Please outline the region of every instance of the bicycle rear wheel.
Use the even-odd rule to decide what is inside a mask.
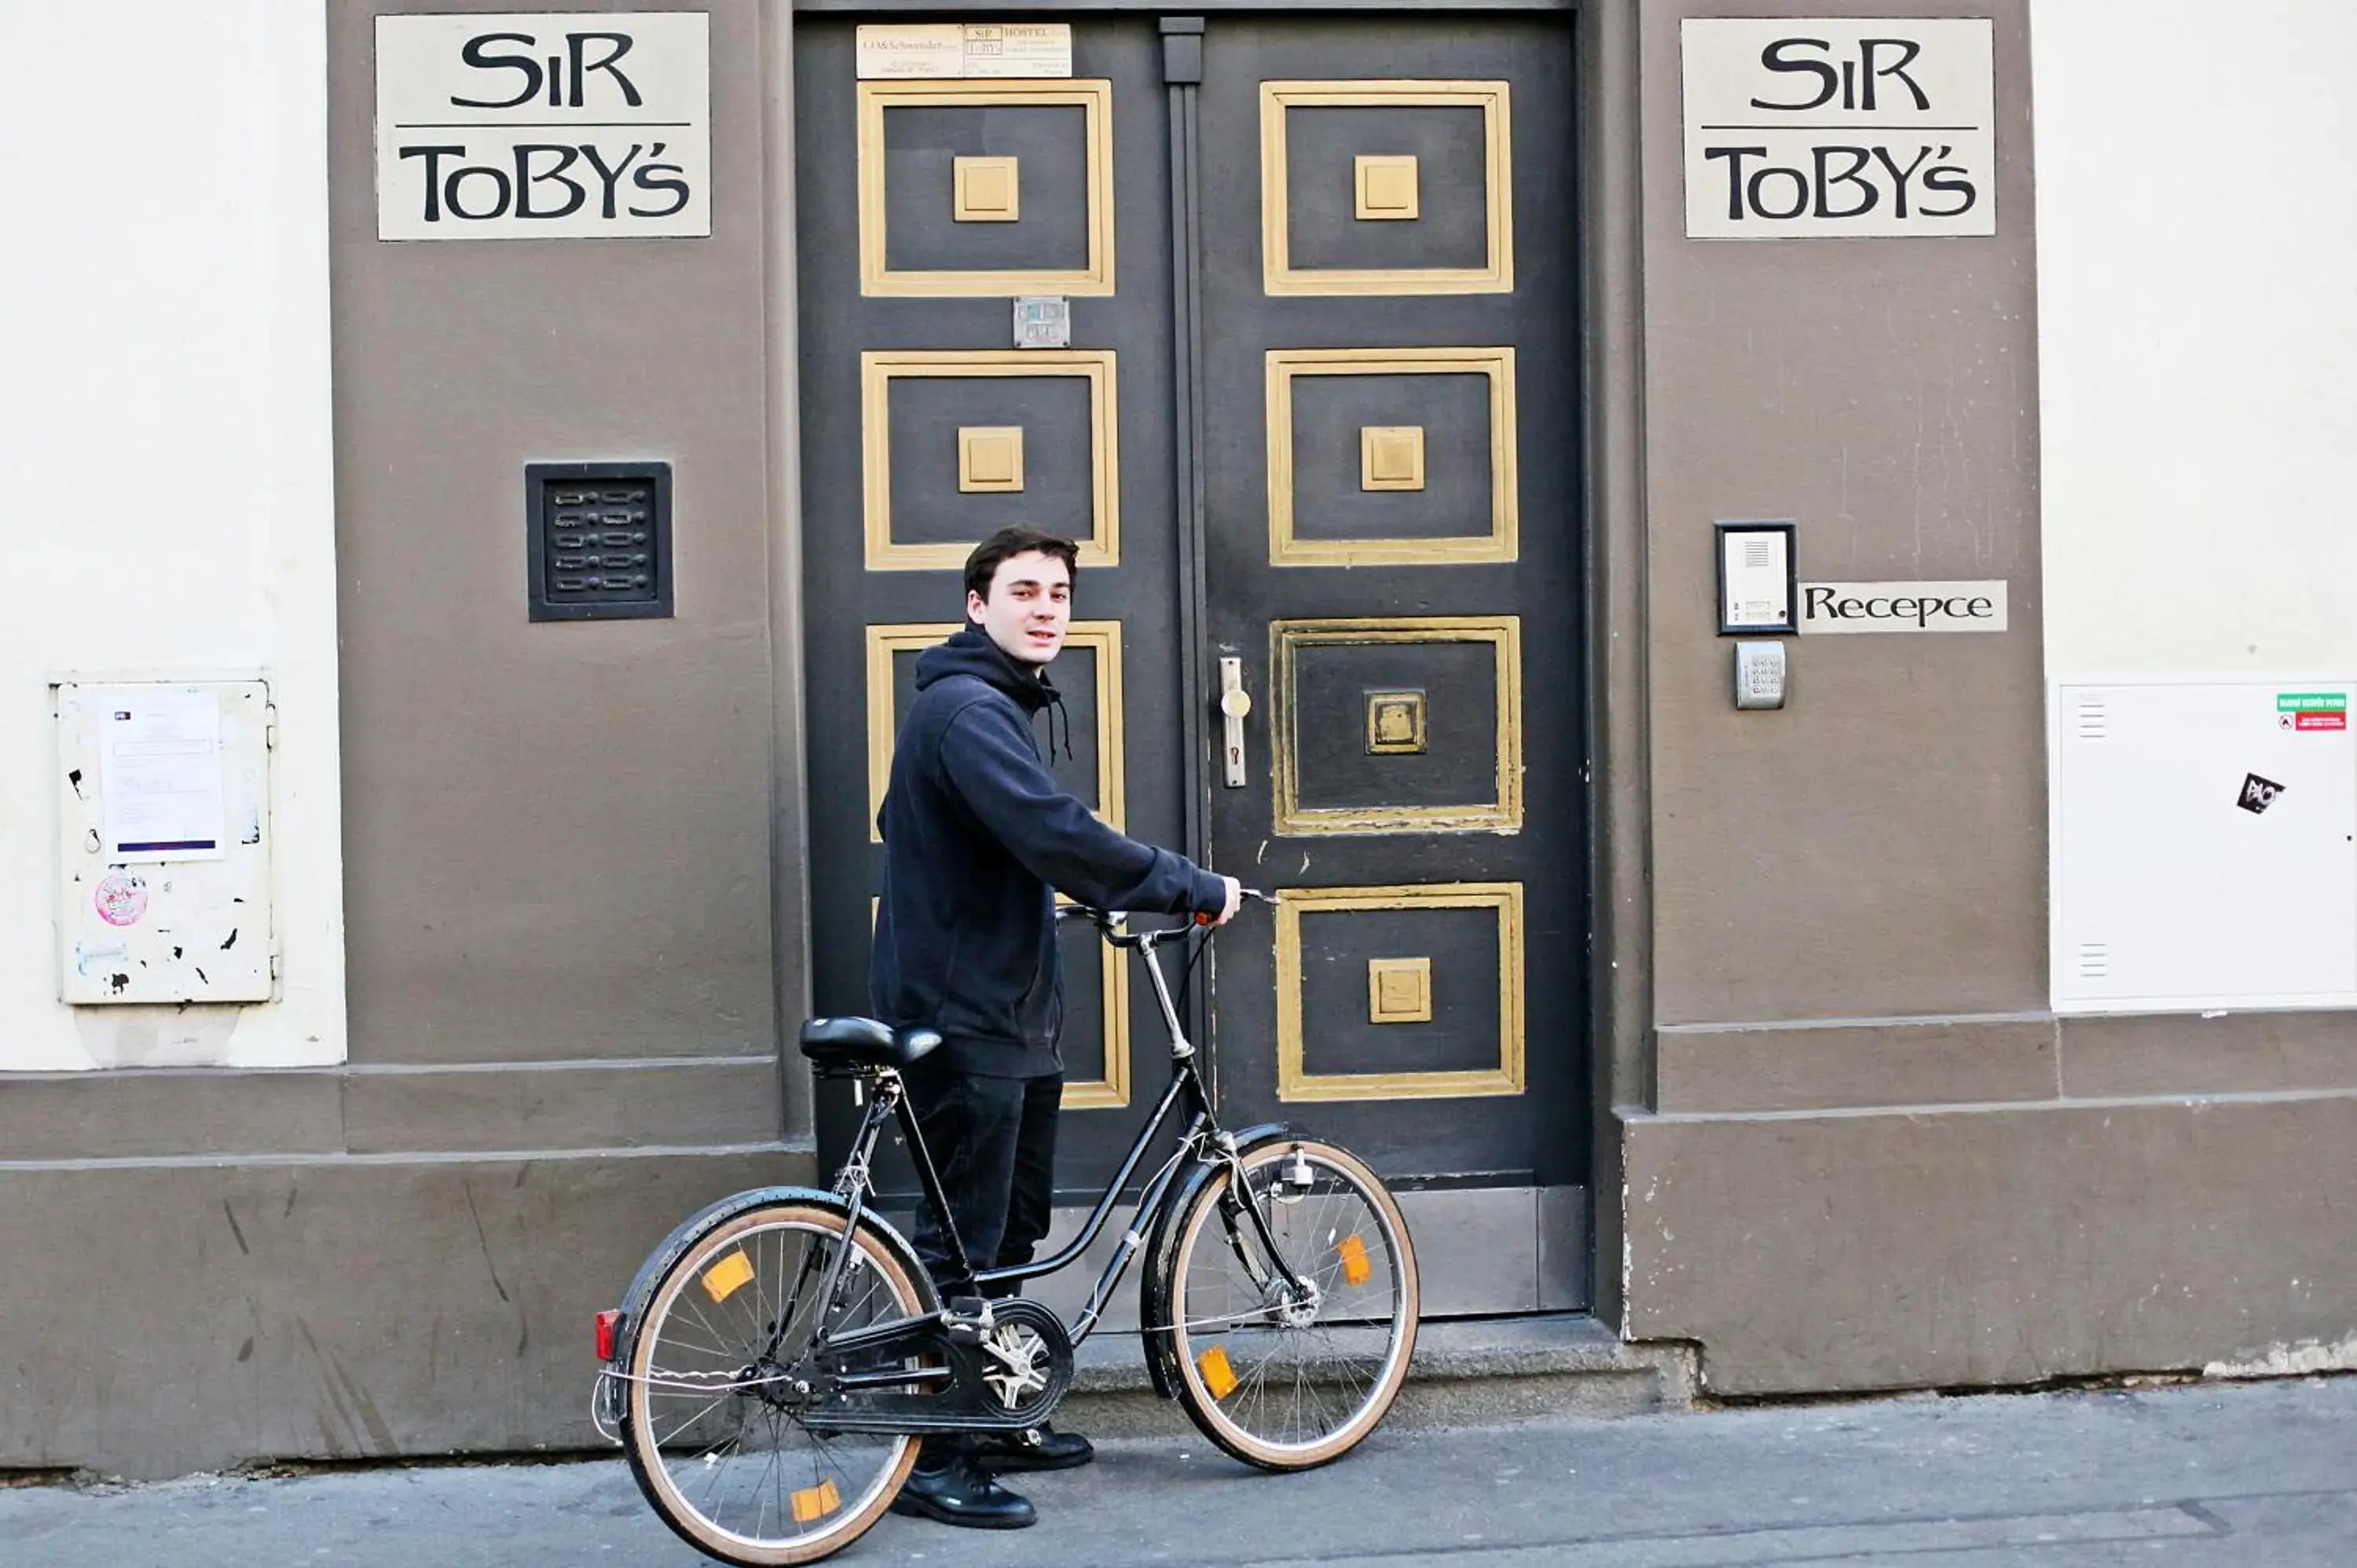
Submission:
[[[625,1362],[629,1382],[621,1435],[632,1470],[648,1501],[677,1533],[708,1555],[752,1568],[812,1562],[851,1543],[884,1513],[916,1460],[917,1441],[910,1436],[830,1433],[787,1395],[780,1376],[806,1352],[822,1321],[840,1331],[928,1310],[925,1294],[892,1239],[864,1216],[852,1240],[853,1256],[831,1306],[818,1300],[828,1270],[844,1241],[845,1214],[817,1203],[780,1201],[736,1214],[685,1247],[653,1285]]]
[[[1394,1200],[1369,1167],[1338,1144],[1287,1135],[1241,1152],[1248,1192],[1237,1193],[1232,1172],[1223,1170],[1197,1193],[1180,1221],[1169,1287],[1180,1401],[1198,1427],[1229,1455],[1269,1470],[1302,1470],[1339,1458],[1372,1431],[1389,1409],[1405,1376],[1415,1338],[1419,1291],[1412,1243]],[[1292,1287],[1243,1204],[1258,1209],[1277,1253],[1305,1288]]]

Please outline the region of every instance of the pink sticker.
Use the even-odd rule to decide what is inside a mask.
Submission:
[[[95,889],[94,903],[99,917],[112,927],[128,927],[137,923],[146,910],[148,895],[145,879],[117,871],[105,876]]]

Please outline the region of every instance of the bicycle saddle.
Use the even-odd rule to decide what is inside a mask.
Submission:
[[[926,1028],[896,1029],[880,1021],[864,1016],[813,1018],[803,1025],[799,1040],[802,1053],[817,1065],[835,1067],[905,1068],[931,1052],[942,1042],[939,1032]]]

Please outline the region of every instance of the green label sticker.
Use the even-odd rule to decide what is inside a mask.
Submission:
[[[2345,693],[2279,693],[2276,697],[2277,728],[2295,733],[2345,733],[2348,728],[2348,699]]]

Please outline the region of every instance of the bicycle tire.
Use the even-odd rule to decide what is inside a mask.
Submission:
[[[1225,1168],[1196,1191],[1180,1219],[1159,1298],[1170,1304],[1176,1394],[1197,1428],[1231,1456],[1266,1470],[1291,1471],[1315,1467],[1342,1456],[1376,1429],[1396,1398],[1413,1355],[1420,1298],[1413,1243],[1394,1199],[1371,1168],[1337,1144],[1289,1134],[1246,1147],[1239,1155],[1249,1193],[1294,1271],[1319,1286],[1315,1302],[1283,1302],[1282,1273],[1268,1267],[1257,1230],[1240,1208],[1225,1212],[1234,1176]],[[1260,1430],[1260,1419],[1286,1407],[1284,1391],[1271,1402],[1271,1369],[1291,1371],[1290,1400],[1297,1430],[1281,1435]],[[1240,1345],[1249,1369],[1236,1369]],[[1324,1419],[1304,1429],[1303,1419],[1311,1414]]]
[[[781,1317],[788,1330],[771,1362],[791,1364],[816,1329],[815,1290],[845,1233],[845,1212],[821,1199],[764,1202],[727,1216],[683,1246],[653,1280],[622,1363],[627,1382],[620,1434],[631,1471],[648,1502],[677,1535],[710,1557],[752,1568],[815,1562],[852,1543],[883,1516],[916,1462],[919,1439],[906,1434],[870,1438],[821,1431],[740,1385]],[[854,1243],[857,1250],[829,1320],[844,1327],[928,1311],[931,1295],[899,1238],[870,1216],[862,1215]],[[725,1391],[706,1401],[707,1385]]]

